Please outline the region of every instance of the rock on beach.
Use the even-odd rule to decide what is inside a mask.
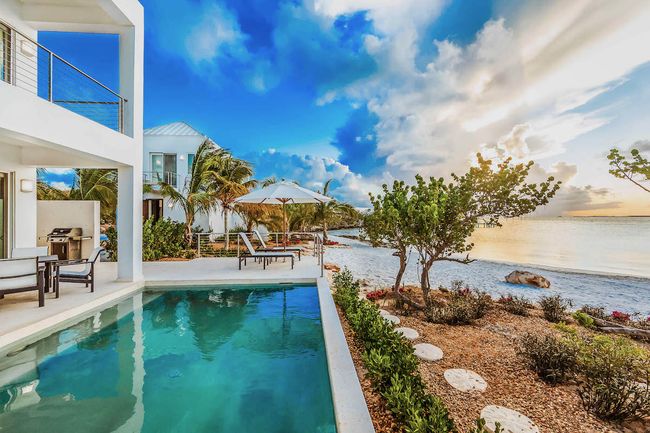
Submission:
[[[521,271],[515,270],[509,274],[505,277],[505,281],[512,284],[522,284],[535,286],[541,288],[549,288],[551,284],[549,280],[544,277],[540,275],[525,271]]]

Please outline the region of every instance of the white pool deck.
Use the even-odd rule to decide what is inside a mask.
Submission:
[[[338,432],[369,433],[374,431],[370,417],[334,305],[326,278],[320,278],[321,272],[316,257],[306,255],[291,268],[290,262],[273,262],[263,271],[262,265],[249,260],[247,265],[238,270],[237,258],[202,258],[186,261],[147,262],[143,264],[144,280],[135,282],[117,281],[117,263],[98,263],[96,270],[95,292],[91,293],[83,284],[61,283],[60,298],[56,299],[53,293],[47,293],[44,307],[38,308],[36,292],[7,295],[0,302],[0,356],[23,346],[58,329],[71,325],[88,316],[135,294],[146,287],[185,285],[316,283],[318,287],[324,337],[327,350],[328,363]]]

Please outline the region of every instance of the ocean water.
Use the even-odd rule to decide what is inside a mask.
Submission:
[[[178,290],[144,294],[108,309],[70,328],[47,337],[0,361],[0,431],[13,432],[191,432],[294,433],[315,432],[332,433],[336,432],[316,287],[242,288],[235,289]]]
[[[533,300],[549,294],[559,294],[572,300],[576,309],[584,304],[601,305],[607,309],[650,315],[650,218],[550,218],[546,219],[524,219],[507,221],[502,228],[480,228],[472,237],[475,247],[470,257],[478,260],[468,265],[446,262],[434,263],[430,276],[433,286],[448,285],[454,280],[462,280],[471,286],[497,296],[510,293],[525,296]],[[392,256],[392,251],[384,248],[373,248],[365,243],[340,237],[336,238],[350,248],[327,248],[325,260],[347,266],[360,278],[364,279],[373,287],[391,286],[398,267],[398,259]],[[504,276],[516,269],[540,273],[551,281],[551,289],[542,289],[505,283]],[[404,283],[419,284],[419,269],[416,252],[411,252]],[[355,234],[355,231],[338,231],[333,234]]]

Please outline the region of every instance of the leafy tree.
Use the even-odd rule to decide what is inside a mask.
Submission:
[[[638,149],[631,149],[631,155],[629,158],[621,154],[618,149],[614,148],[610,150],[608,157],[610,168],[609,172],[616,177],[622,179],[626,179],[647,192],[650,192],[650,188],[642,183],[650,181],[650,161],[642,156]]]
[[[223,150],[215,147],[211,140],[207,139],[197,148],[187,182],[180,191],[173,186],[164,182],[160,183],[160,191],[162,195],[168,197],[172,203],[181,207],[185,215],[185,239],[189,244],[192,240],[192,228],[197,213],[206,212],[216,207],[217,195],[212,183],[217,175],[217,161],[225,155]]]
[[[384,246],[395,250],[395,254],[399,259],[399,267],[393,287],[394,292],[398,293],[407,264],[407,253],[409,246],[408,221],[409,187],[402,181],[395,181],[390,191],[387,185],[383,185],[383,195],[375,196],[369,195],[373,210],[363,218],[363,230],[368,239],[374,247]]]
[[[421,268],[420,282],[425,301],[429,302],[430,281],[429,276],[432,265],[438,261],[451,261],[464,264],[470,263],[469,254],[474,245],[466,241],[475,229],[480,218],[492,225],[500,226],[500,219],[518,217],[531,213],[539,206],[547,204],[559,188],[561,182],[555,182],[552,176],[540,184],[525,183],[533,163],[512,165],[510,157],[494,167],[493,161],[484,159],[481,154],[477,154],[478,165],[473,167],[463,176],[452,175],[452,181],[446,184],[442,178],[436,179],[432,178],[427,182],[420,176],[416,176],[416,183],[411,189],[412,194],[408,208],[411,241],[419,253]],[[456,257],[460,254],[466,257]]]

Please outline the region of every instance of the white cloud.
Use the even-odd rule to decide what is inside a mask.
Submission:
[[[46,171],[53,174],[60,175],[66,175],[74,173],[74,169],[68,168],[47,168]]]
[[[245,36],[241,31],[236,17],[223,6],[216,3],[206,7],[198,24],[190,31],[185,40],[185,46],[190,59],[197,64],[205,62],[212,63],[222,56],[229,55],[239,58],[244,58],[249,55],[245,47]]]
[[[48,183],[51,187],[64,191],[66,191],[70,190],[70,185],[64,182],[56,181],[52,182],[48,182]]]

